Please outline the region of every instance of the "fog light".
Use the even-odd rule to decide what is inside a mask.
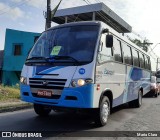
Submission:
[[[72,81],[71,83],[72,87],[76,87],[76,81]]]
[[[97,84],[97,90],[100,90],[100,84]]]
[[[22,84],[27,84],[27,78],[22,76],[21,75],[20,82]]]

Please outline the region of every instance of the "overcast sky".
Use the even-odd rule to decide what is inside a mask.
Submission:
[[[131,25],[133,30],[143,38],[147,38],[150,42],[154,43],[152,47],[153,47],[158,43],[160,43],[160,15],[159,17],[160,11],[160,0],[85,0],[91,3],[103,2],[128,23]],[[8,28],[26,31],[37,32],[41,32],[44,30],[45,24],[45,20],[42,12],[46,10],[46,1],[48,0],[0,0],[0,50],[4,48],[5,32],[6,28]],[[82,5],[86,5],[86,2],[83,0],[62,0],[62,2],[59,8],[61,9],[66,8],[78,6]],[[157,45],[157,46],[154,50],[156,54],[160,57],[160,45]],[[52,9],[54,8],[59,1],[60,0],[51,0],[52,4]]]

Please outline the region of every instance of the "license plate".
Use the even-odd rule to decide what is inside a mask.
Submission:
[[[37,94],[38,96],[47,97],[51,97],[52,95],[52,91],[44,90],[39,90]]]

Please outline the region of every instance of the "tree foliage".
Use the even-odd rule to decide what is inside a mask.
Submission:
[[[149,40],[145,39],[142,43],[142,41],[138,39],[130,39],[131,43],[132,42],[141,48],[145,51],[146,51],[147,53],[148,49],[152,43],[149,43]]]

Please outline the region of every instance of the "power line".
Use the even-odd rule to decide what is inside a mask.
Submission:
[[[0,13],[2,11],[8,10],[6,9],[14,8],[30,0],[23,0],[25,1],[18,2],[18,5],[17,3],[12,5],[8,5],[10,6],[6,5],[9,7],[7,8],[0,9]]]
[[[87,0],[82,0],[84,1],[88,4],[89,4],[91,3]]]
[[[144,40],[144,37],[140,36],[139,34],[134,31],[131,32],[131,33]],[[94,0],[99,3],[100,2],[101,4],[101,1],[99,0]],[[104,19],[104,16],[103,17]],[[115,25],[114,24],[114,26],[115,26]]]
[[[113,29],[119,30],[117,31],[121,31],[114,23],[110,22],[110,20],[105,17],[102,12],[96,11],[95,12],[99,15],[108,23],[110,23],[111,26],[115,28]],[[85,1],[88,5],[92,3],[88,0],[82,0]],[[107,9],[106,8],[106,10],[107,10]]]
[[[112,26],[118,30],[120,29],[114,24],[110,22],[110,20],[105,17],[102,12],[95,12],[98,14],[107,22],[109,22]],[[145,39],[141,37],[143,36],[141,36],[137,33],[134,31],[130,32],[132,33],[140,38],[144,40]],[[85,1],[88,5],[91,4],[89,0],[82,0]],[[159,57],[154,53],[153,51],[154,56]],[[96,0],[96,2],[101,2],[98,0]],[[150,53],[150,55],[151,55],[151,54]],[[155,58],[154,57],[154,59],[155,59]]]
[[[1,9],[0,11],[2,11],[2,13],[0,13],[0,15],[2,15],[8,12],[14,8],[16,7],[20,7],[21,6],[27,2],[31,1],[30,0],[26,0],[22,2],[19,2],[19,4],[13,5],[9,6],[11,7]],[[6,10],[5,11],[5,9],[6,9]]]
[[[94,0],[99,3],[100,2],[101,4],[101,1],[99,0]]]

